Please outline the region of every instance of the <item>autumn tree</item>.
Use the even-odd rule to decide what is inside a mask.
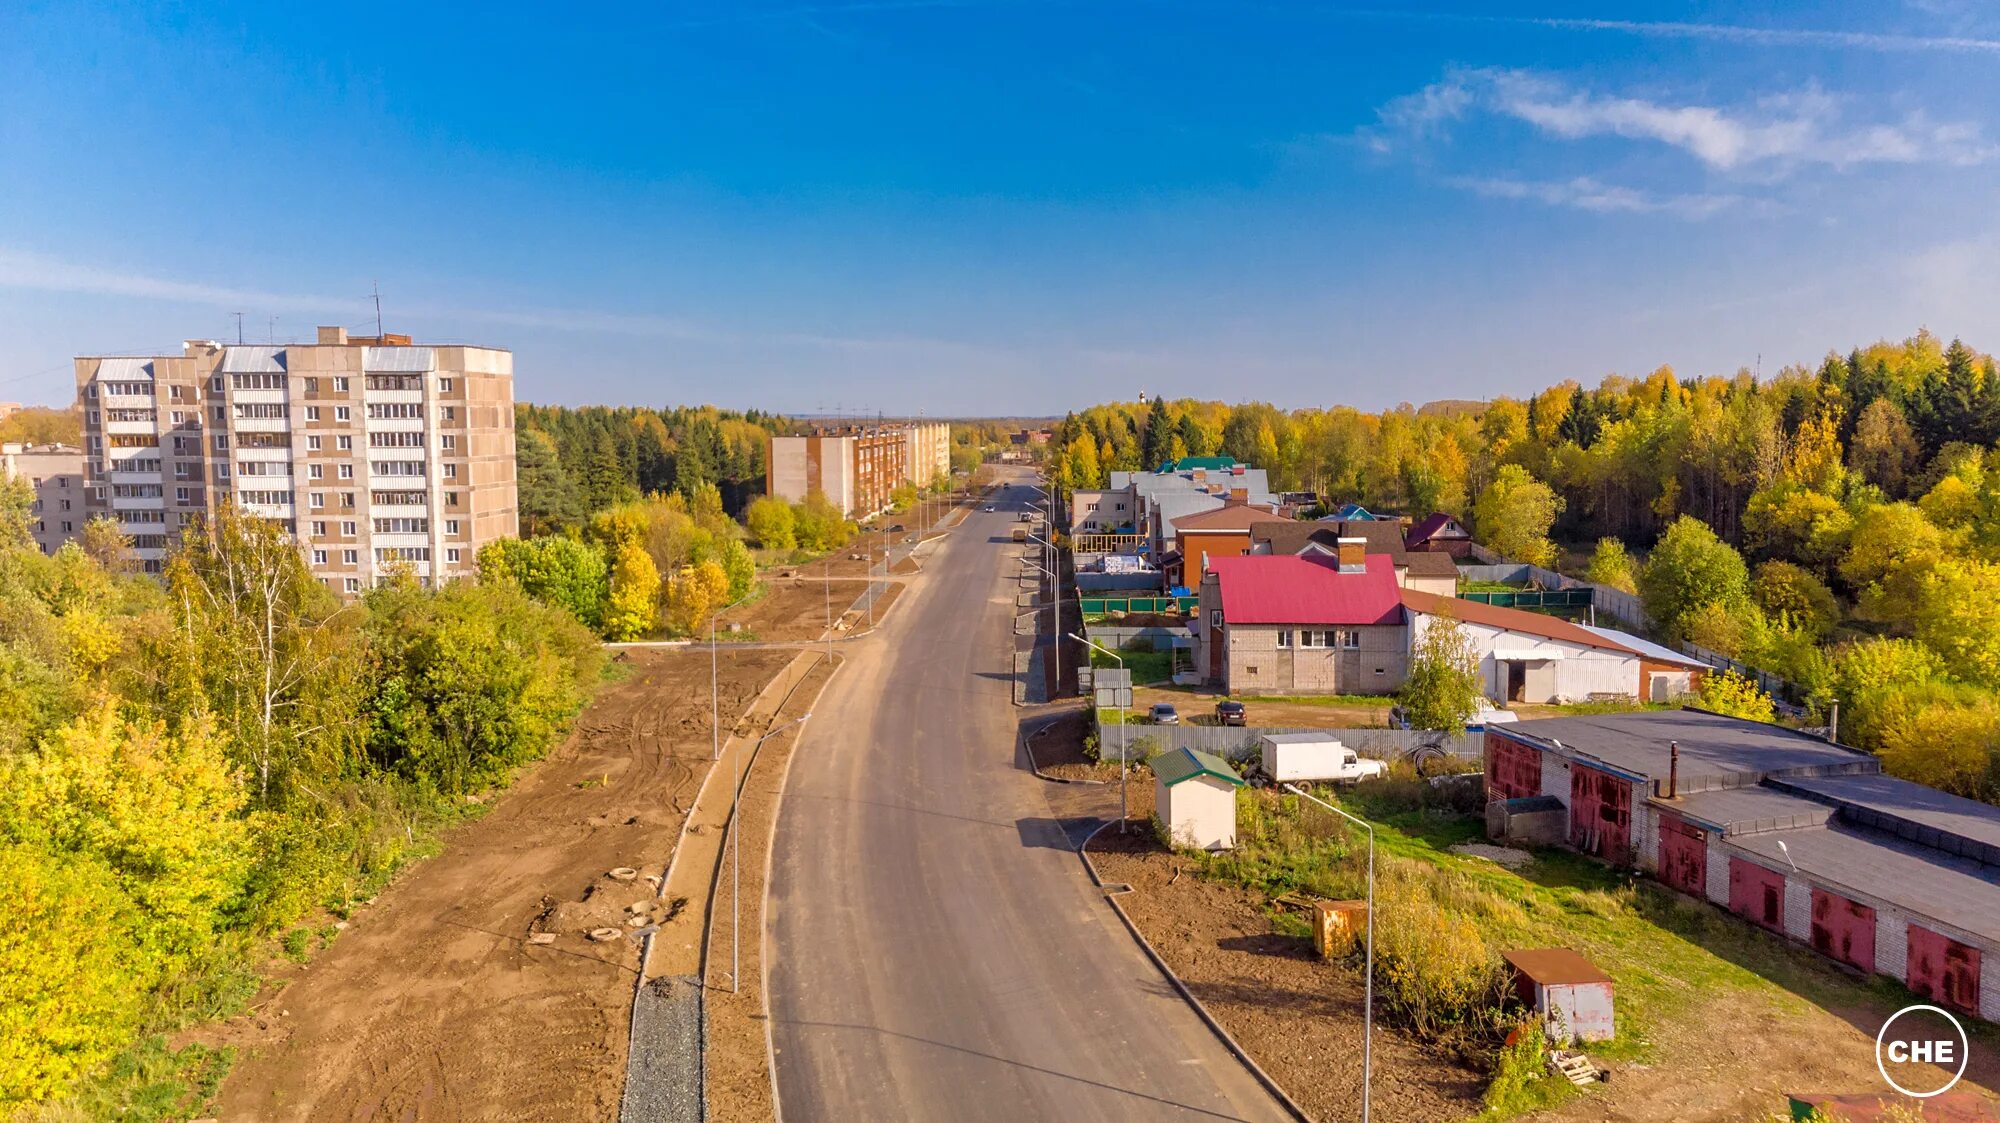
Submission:
[[[1647,614],[1673,639],[1683,638],[1694,615],[1706,606],[1716,605],[1728,611],[1748,605],[1748,570],[1741,556],[1702,522],[1684,514],[1673,523],[1655,546],[1640,573],[1639,589]]]
[[[616,642],[637,639],[652,631],[658,621],[661,578],[652,556],[639,541],[627,541],[618,548],[610,579],[609,594],[604,613],[604,634]]]
[[[797,544],[795,532],[796,522],[792,505],[782,498],[775,496],[764,496],[752,502],[746,512],[746,523],[750,532],[759,544],[767,549],[786,550],[795,548]]]
[[[665,605],[665,622],[670,631],[680,635],[688,635],[698,631],[711,615],[727,603],[728,576],[719,563],[711,560],[683,568],[668,584]]]
[[[1447,611],[1423,617],[1421,629],[1412,646],[1407,675],[1400,697],[1412,728],[1462,734],[1482,695],[1477,653],[1470,635],[1456,618]]]
[[[1552,567],[1556,558],[1556,546],[1548,538],[1549,530],[1566,505],[1547,485],[1534,479],[1520,465],[1505,465],[1498,470],[1493,481],[1481,495],[1473,511],[1475,527],[1486,546],[1508,559],[1544,567]]]
[[[1614,537],[1604,537],[1599,539],[1586,569],[1586,579],[1593,583],[1630,594],[1637,594],[1637,565],[1620,540]]]

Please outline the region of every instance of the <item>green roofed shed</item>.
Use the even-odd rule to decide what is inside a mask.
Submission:
[[[1216,755],[1183,747],[1154,757],[1150,764],[1160,783],[1168,787],[1204,774],[1240,787],[1246,783],[1228,763]]]
[[[1215,851],[1233,848],[1235,840],[1237,791],[1245,782],[1229,764],[1218,756],[1182,747],[1153,758],[1150,765],[1155,775],[1155,810],[1176,846]]]

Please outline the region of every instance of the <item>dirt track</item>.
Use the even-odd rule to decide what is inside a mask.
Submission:
[[[615,1119],[622,1087],[637,944],[629,939],[593,944],[579,930],[620,919],[625,904],[651,895],[647,881],[615,882],[604,876],[614,866],[656,873],[664,866],[710,759],[708,655],[697,651],[634,651],[636,672],[598,697],[567,742],[501,797],[491,814],[450,834],[442,855],[413,868],[356,917],[335,943],[251,1015],[227,1024],[218,1036],[240,1048],[242,1057],[219,1093],[215,1115],[224,1120],[366,1120]],[[725,730],[790,656],[789,652],[722,649],[721,697]],[[531,929],[558,933],[553,945],[526,945]]]

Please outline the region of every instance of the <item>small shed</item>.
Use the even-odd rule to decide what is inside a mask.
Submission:
[[[1228,763],[1215,755],[1183,747],[1153,758],[1149,763],[1156,776],[1155,810],[1168,831],[1174,845],[1213,851],[1234,848],[1236,829],[1236,790],[1244,785],[1243,779]]]
[[[1504,842],[1537,845],[1557,845],[1566,840],[1568,828],[1568,811],[1559,798],[1549,795],[1531,796],[1492,800],[1486,806],[1486,828],[1489,839]]]
[[[1614,1036],[1613,982],[1605,973],[1572,950],[1559,948],[1508,950],[1501,954],[1513,970],[1516,993],[1521,1000],[1543,1017],[1548,1038],[1554,1044],[1608,1040]]]

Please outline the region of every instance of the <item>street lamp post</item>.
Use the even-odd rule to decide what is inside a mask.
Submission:
[[[1121,700],[1118,708],[1120,716],[1119,724],[1120,788],[1121,804],[1120,833],[1128,833],[1129,807],[1127,796],[1128,759],[1127,752],[1127,709]],[[1089,647],[1116,660],[1122,672],[1124,665],[1123,657],[1082,636],[1073,634],[1071,638],[1075,639]]]
[[[1053,693],[1056,697],[1060,695],[1061,675],[1060,641],[1063,635],[1060,620],[1060,610],[1062,597],[1059,572],[1059,558],[1051,560],[1057,563],[1057,567],[1053,569],[1036,566],[1049,579],[1054,599],[1054,619],[1053,623],[1054,641],[1055,687]]]
[[[743,756],[740,750],[736,758],[735,785],[732,795],[732,806],[729,820],[732,874],[732,945],[731,994],[740,991],[740,798],[743,779]],[[760,750],[764,741],[808,720],[812,715],[808,712],[768,732],[759,738],[751,751],[753,755]]]
[[[1372,1072],[1372,1030],[1373,938],[1375,907],[1375,833],[1372,825],[1332,804],[1318,798],[1290,783],[1285,783],[1286,789],[1358,825],[1367,832],[1369,843],[1367,874],[1367,927],[1365,960],[1364,1057],[1364,1072],[1362,1117],[1363,1123],[1369,1123],[1370,1115]]]

